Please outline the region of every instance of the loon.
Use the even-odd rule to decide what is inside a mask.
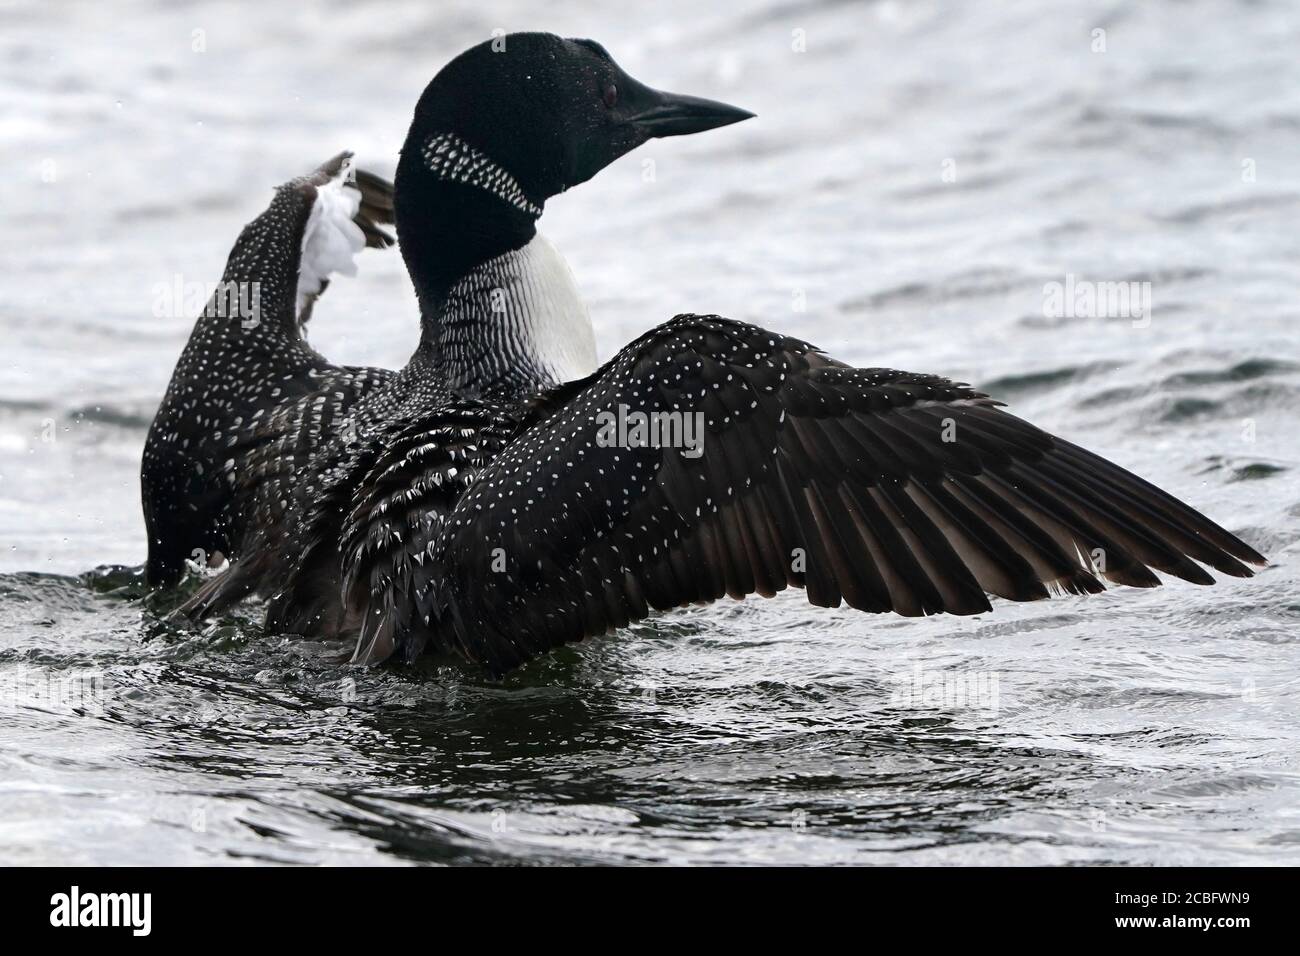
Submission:
[[[329,454],[339,454],[357,425],[432,400],[427,393],[520,397],[591,373],[596,367],[594,331],[570,270],[556,249],[535,228],[546,198],[581,182],[648,138],[702,132],[753,116],[723,103],[651,90],[616,68],[598,43],[519,33],[480,44],[453,60],[434,78],[421,98],[399,163],[396,187],[353,166],[350,153],[339,154],[312,174],[281,186],[269,208],[245,228],[230,255],[222,283],[195,326],[146,439],[140,473],[149,549],[145,575],[153,588],[175,585],[191,559],[229,558],[238,572],[200,594],[187,613],[199,613],[268,587],[282,548],[294,546],[288,532],[302,517],[298,492],[314,489]],[[418,351],[404,372],[332,365],[306,343],[302,332],[332,272],[356,274],[352,256],[363,247],[387,248],[394,239],[379,227],[396,221],[400,247],[419,298],[423,329]],[[505,170],[528,155],[528,174],[518,178]],[[251,285],[258,315],[246,315]],[[376,393],[376,400],[357,411],[361,398]]]
[[[566,368],[567,316],[546,312],[545,327],[527,324],[515,300],[458,335],[457,301],[485,292],[481,264],[530,255],[533,219],[547,199],[588,178],[617,152],[681,123],[682,108],[666,111],[595,43],[529,35],[507,38],[514,52],[496,62],[511,80],[463,103],[434,81],[420,101],[395,182],[396,231],[421,302],[425,338],[399,375],[357,399],[339,440],[327,443],[280,512],[294,514],[288,548],[246,555],[189,610],[199,617],[270,581],[267,630],[350,641],[354,664],[414,660],[424,653],[454,653],[499,675],[558,646],[612,631],[672,608],[801,587],[812,605],[911,615],[989,613],[991,596],[1017,602],[1161,584],[1157,570],[1197,584],[1215,583],[1205,568],[1249,578],[1264,556],[1196,510],[1117,465],[1017,418],[986,393],[936,375],[846,365],[805,341],[715,315],[681,314],[643,334],[590,374],[553,384],[535,370]],[[555,123],[523,140],[504,132],[520,110],[540,111]],[[477,247],[459,257],[447,253],[472,221]]]

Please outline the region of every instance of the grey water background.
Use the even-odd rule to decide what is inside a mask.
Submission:
[[[0,707],[0,863],[821,862],[932,864],[1300,863],[1300,586],[1300,439],[1300,9],[1290,2],[700,3],[338,2],[312,4],[0,2]],[[230,243],[278,184],[346,147],[365,165],[390,175],[417,95],[442,62],[500,27],[596,37],[638,79],[747,106],[759,119],[700,137],[651,143],[548,206],[541,228],[565,253],[590,304],[602,356],[679,311],[714,311],[806,337],[846,361],[942,373],[989,389],[1024,417],[1118,461],[1211,514],[1275,562],[1256,578],[1009,606],[979,618],[907,620],[807,608],[798,593],[677,613],[545,658],[497,684],[455,665],[349,674],[326,663],[314,646],[261,636],[250,621],[223,621],[189,634],[161,625],[124,569],[145,557],[136,475],[145,430],[194,317],[160,290],[218,280]],[[364,253],[358,278],[336,280],[312,320],[311,341],[335,361],[399,366],[415,343],[415,302],[396,253]],[[1151,282],[1151,321],[1044,314],[1044,285],[1078,280]]]

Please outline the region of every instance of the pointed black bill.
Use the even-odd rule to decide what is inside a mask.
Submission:
[[[645,108],[629,118],[629,122],[650,137],[664,137],[697,133],[721,127],[754,117],[753,113],[727,104],[698,97],[647,90],[645,98],[648,102]]]

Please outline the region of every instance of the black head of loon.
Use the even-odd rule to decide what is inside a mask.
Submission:
[[[589,179],[610,163],[652,138],[702,132],[753,117],[752,113],[723,103],[655,90],[627,75],[597,42],[542,33],[518,33],[498,37],[467,50],[441,69],[420,96],[398,166],[395,181],[395,208],[401,249],[422,300],[437,296],[478,264],[528,243],[535,233],[535,224],[547,199]]]

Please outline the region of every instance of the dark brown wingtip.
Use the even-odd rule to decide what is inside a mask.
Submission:
[[[362,201],[355,221],[365,234],[367,246],[374,248],[386,248],[392,246],[396,241],[392,234],[379,228],[377,224],[393,224],[395,220],[392,183],[366,170],[355,168],[355,184],[362,194]]]
[[[371,217],[377,222],[388,224],[394,223],[394,211],[393,200],[394,188],[392,183],[375,174],[358,167],[355,171],[355,180],[357,187],[361,190],[364,204],[369,208]]]
[[[392,225],[395,220],[392,183],[366,170],[359,169],[353,166],[351,173],[351,182],[361,194],[361,202],[354,222],[363,232],[367,247],[381,249],[390,247],[396,243],[395,237],[379,225]],[[305,178],[304,191],[311,190],[307,197],[314,200],[314,189],[335,179],[342,173],[345,163],[355,155],[350,151],[342,151],[323,163],[309,176]]]
[[[1270,562],[1266,557],[1249,546],[1238,537],[1236,541],[1238,548],[1231,553],[1240,560],[1259,569],[1270,567]],[[1255,573],[1250,570],[1250,574]]]

